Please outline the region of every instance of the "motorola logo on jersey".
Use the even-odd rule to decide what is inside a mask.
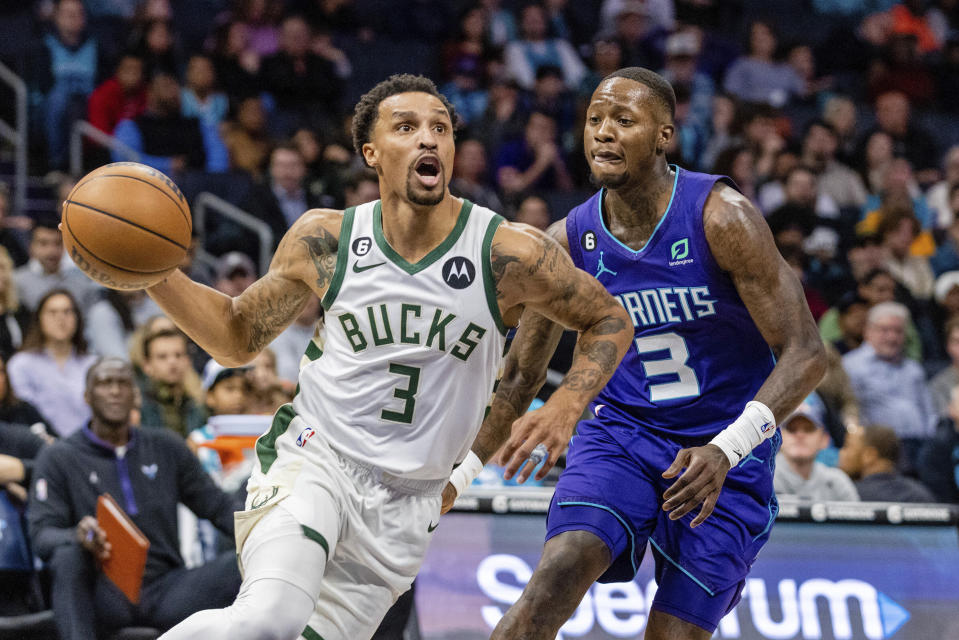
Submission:
[[[442,275],[445,282],[451,287],[455,289],[465,289],[473,283],[476,274],[474,265],[468,258],[458,256],[448,259],[442,268]]]
[[[597,246],[597,238],[595,232],[590,229],[582,234],[581,239],[581,245],[584,251],[590,251],[594,250]]]
[[[363,256],[367,254],[371,248],[372,242],[370,238],[363,236],[355,239],[352,244],[352,252],[358,256]]]

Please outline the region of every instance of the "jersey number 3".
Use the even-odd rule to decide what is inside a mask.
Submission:
[[[647,379],[656,376],[673,375],[679,378],[675,381],[650,385],[650,402],[657,402],[696,396],[700,395],[700,387],[695,371],[686,364],[689,354],[685,340],[673,332],[635,338],[635,346],[641,358]],[[668,358],[643,359],[644,354],[668,351]]]
[[[415,406],[415,401],[418,387],[421,368],[392,363],[389,366],[389,373],[395,375],[407,378],[406,388],[394,387],[393,397],[403,401],[403,406],[401,411],[386,409],[381,410],[381,419],[393,422],[408,424],[412,423]]]

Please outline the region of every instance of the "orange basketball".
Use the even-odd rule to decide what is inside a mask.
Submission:
[[[102,166],[83,177],[74,188],[63,205],[61,228],[66,249],[73,262],[92,279],[106,287],[126,290],[141,289],[157,283],[174,270],[183,261],[191,242],[192,222],[188,203],[173,181],[161,172],[142,164],[133,162],[120,162]]]

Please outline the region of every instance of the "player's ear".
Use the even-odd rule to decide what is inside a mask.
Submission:
[[[657,153],[664,153],[669,146],[672,139],[675,134],[675,128],[673,124],[660,124],[659,134],[656,145]]]
[[[379,165],[378,157],[378,153],[373,143],[367,142],[361,147],[361,151],[368,166],[375,168]]]

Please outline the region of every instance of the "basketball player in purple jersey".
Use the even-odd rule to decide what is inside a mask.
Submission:
[[[816,385],[825,371],[824,350],[797,278],[778,253],[763,217],[728,178],[686,171],[668,164],[664,153],[674,133],[674,91],[662,77],[644,68],[626,68],[609,75],[597,88],[588,107],[584,137],[587,158],[600,191],[551,228],[551,234],[568,250],[577,266],[598,278],[629,312],[635,328],[634,344],[592,407],[596,418],[580,423],[550,507],[544,552],[529,584],[492,633],[492,640],[552,640],[594,582],[631,581],[649,544],[654,552],[658,589],[649,614],[645,640],[707,639],[738,601],[748,571],[769,534],[778,507],[773,490],[773,460],[780,441],[776,427]],[[536,444],[544,443],[550,454],[538,478],[555,463],[575,425],[527,421],[508,433],[544,381],[546,366],[563,330],[528,310],[523,317],[490,413],[472,449],[478,460],[488,460],[509,437],[500,454],[510,476],[520,469],[519,481],[526,480],[534,465],[527,461]],[[455,470],[445,494],[447,508],[464,485],[466,470]]]

